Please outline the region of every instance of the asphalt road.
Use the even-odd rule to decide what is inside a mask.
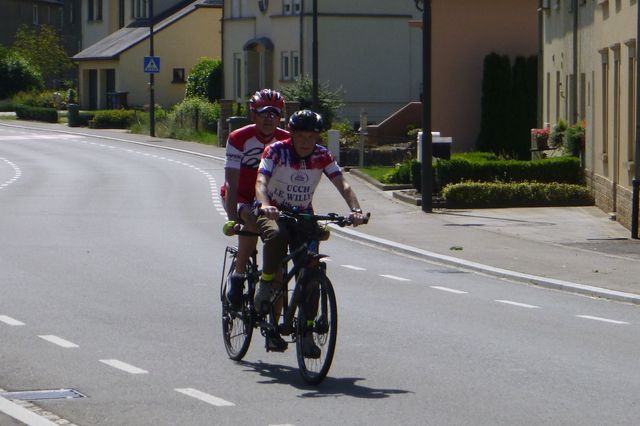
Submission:
[[[221,162],[125,143],[0,127],[0,286],[0,388],[10,391],[74,388],[87,398],[41,401],[35,405],[79,425],[317,425],[338,424],[361,425],[413,424],[454,425],[574,425],[635,424],[640,413],[640,377],[636,355],[640,345],[640,312],[637,307],[531,287],[400,256],[335,236],[321,250],[331,255],[328,270],[337,290],[340,319],[338,349],[329,376],[320,387],[309,387],[299,378],[293,350],[281,354],[265,353],[258,335],[242,364],[228,360],[221,341],[217,295],[222,251],[230,241],[219,233],[223,220],[216,191],[223,178]]]

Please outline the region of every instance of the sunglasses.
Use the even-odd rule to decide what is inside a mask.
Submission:
[[[275,118],[279,118],[280,116],[279,114],[273,111],[262,111],[264,112],[260,112],[256,113],[258,117],[263,118],[270,118],[274,119]]]

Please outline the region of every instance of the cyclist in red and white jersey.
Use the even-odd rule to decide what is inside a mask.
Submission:
[[[264,89],[255,93],[250,100],[250,115],[253,123],[230,133],[226,144],[225,183],[220,191],[224,200],[228,219],[223,228],[225,235],[233,235],[239,224],[243,224],[245,230],[256,232],[256,219],[251,209],[255,196],[255,185],[258,167],[264,148],[272,142],[289,138],[289,133],[277,127],[284,107],[284,99],[279,92],[269,89]],[[247,236],[238,236],[238,251],[235,271],[231,276],[226,297],[232,305],[237,306],[241,303],[242,290],[246,272],[245,267],[247,262],[257,243],[257,237]]]

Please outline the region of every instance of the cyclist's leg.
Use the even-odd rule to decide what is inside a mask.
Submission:
[[[239,274],[244,275],[246,272],[246,266],[252,253],[256,248],[258,237],[256,236],[238,236],[238,247],[237,262],[235,271]],[[238,213],[243,223],[243,229],[247,231],[254,232],[258,232],[255,216],[250,209],[250,205],[244,204],[238,204]]]
[[[263,271],[255,298],[255,303],[256,309],[261,310],[263,302],[271,298],[271,294],[275,287],[274,282],[280,266],[282,259],[286,254],[288,238],[285,227],[277,221],[262,217],[257,218],[257,227],[264,240],[263,253]]]

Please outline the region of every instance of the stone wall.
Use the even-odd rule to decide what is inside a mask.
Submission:
[[[585,180],[595,199],[595,205],[605,212],[615,212],[617,221],[627,229],[631,229],[632,203],[632,191],[625,187],[619,185],[615,185],[616,197],[614,207],[614,185],[612,181],[604,176],[598,175],[588,170],[585,170]]]

